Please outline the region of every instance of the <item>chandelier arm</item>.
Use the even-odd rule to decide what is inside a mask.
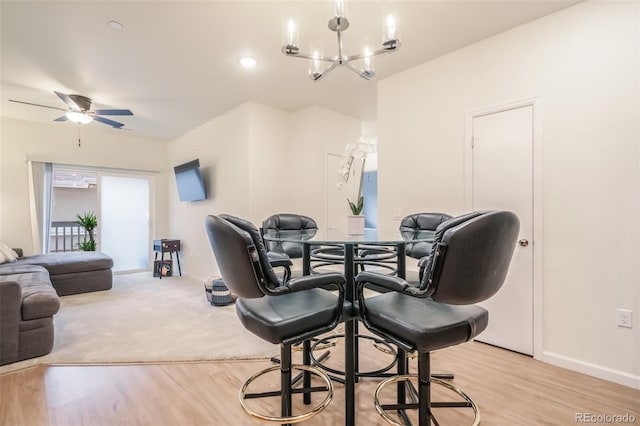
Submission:
[[[336,63],[338,62],[334,62],[331,66],[322,72],[323,73],[313,74],[311,77],[314,82],[322,79],[340,64]]]
[[[370,56],[375,56],[383,54],[390,54],[395,52],[399,48],[390,49],[382,48],[375,51],[374,51],[368,55],[360,54],[349,56],[346,59],[346,61],[350,61],[367,58],[367,56],[372,57]]]
[[[321,80],[335,68],[333,65],[322,72],[317,74],[315,73],[310,75],[312,81],[313,79],[314,83],[316,81]]]
[[[350,70],[367,80],[370,80],[373,75],[369,75],[359,69],[348,62],[343,62],[342,65],[345,66]]]
[[[344,60],[347,62],[355,60],[362,59],[368,56],[373,56],[376,54],[375,52],[369,55],[360,54],[349,56]]]
[[[309,54],[305,53],[285,53],[286,56],[296,58],[315,60],[323,61],[332,63],[335,62],[335,59],[331,57],[325,57],[327,56],[319,57],[315,57]]]
[[[334,61],[331,66],[324,71],[322,73],[322,77],[323,77],[329,73],[336,68],[339,64],[338,62]]]

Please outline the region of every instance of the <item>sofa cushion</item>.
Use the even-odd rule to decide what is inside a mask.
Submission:
[[[45,274],[45,281],[50,282],[48,278],[48,273],[46,269],[40,266],[36,265],[23,264],[19,262],[13,262],[9,264],[4,264],[0,265],[0,279],[3,281],[12,281],[12,278],[6,278],[14,275],[23,274],[30,274],[39,272]]]
[[[22,293],[22,297],[21,316],[23,320],[29,320],[49,317],[58,312],[60,305],[59,299],[50,281],[49,274],[45,268],[35,265],[25,265],[15,262],[0,266],[0,281],[12,281],[17,282],[21,289]]]
[[[47,317],[30,320],[24,320],[20,321],[18,325],[19,329],[19,332],[26,332],[39,329],[50,326],[53,320],[51,316]]]
[[[13,263],[33,265],[40,265],[44,267],[48,270],[50,275],[58,275],[100,270],[109,269],[113,268],[113,260],[108,256],[102,253],[96,252],[74,252],[70,253],[53,253],[29,256],[19,259]]]

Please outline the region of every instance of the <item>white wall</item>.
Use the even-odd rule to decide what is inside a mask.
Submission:
[[[57,187],[54,186],[53,191],[51,211],[51,221],[76,221],[76,213],[93,212],[98,212],[98,199],[97,188],[79,188]]]
[[[292,141],[289,162],[291,166],[289,173],[290,194],[287,207],[292,212],[299,212],[315,219],[321,229],[327,224],[326,198],[326,185],[336,185],[338,169],[326,171],[326,153],[343,154],[347,143],[357,141],[361,133],[361,121],[321,107],[313,106],[294,112],[291,117],[292,127]],[[350,214],[346,199],[344,206],[344,216]]]
[[[171,238],[180,239],[182,244],[182,272],[202,279],[218,273],[204,227],[205,215],[226,213],[247,217],[250,211],[249,192],[249,164],[247,160],[249,153],[250,131],[248,125],[250,114],[249,104],[244,104],[208,122],[170,142],[168,148],[169,169],[190,160],[199,159],[207,192],[207,200],[192,202],[179,202],[174,173],[168,174],[166,185],[170,219],[169,234],[156,238]]]
[[[640,317],[639,270],[640,237],[639,68],[639,15],[637,2],[586,2],[548,16],[447,55],[381,81],[378,88],[379,192],[381,223],[392,223],[393,209],[401,208],[404,213],[431,210],[460,214],[464,208],[464,149],[465,115],[470,112],[538,95],[541,108],[543,191],[543,360],[640,388]],[[622,329],[614,325],[616,307],[635,310],[635,329]]]
[[[169,168],[198,157],[202,168],[210,168],[207,183],[210,198],[204,201],[188,203],[178,201],[174,177],[170,175],[167,182],[170,218],[170,237],[180,239],[183,244],[184,272],[201,279],[219,274],[204,228],[204,219],[207,214],[229,213],[248,219],[257,226],[270,214],[287,212],[309,215],[322,224],[325,219],[325,155],[327,151],[342,152],[347,140],[357,139],[360,129],[360,121],[319,107],[311,107],[291,113],[253,102],[248,102],[204,124],[169,143]]]
[[[0,147],[0,193],[2,197],[0,208],[0,233],[4,242],[14,247],[22,247],[27,255],[35,253],[31,231],[27,160],[46,161],[55,163],[138,170],[157,170],[157,181],[161,182],[165,180],[163,170],[166,166],[166,146],[163,142],[140,138],[109,128],[100,128],[99,124],[84,125],[81,130],[81,147],[78,147],[78,128],[70,123],[41,124],[8,118],[1,118]],[[164,191],[158,190],[155,198],[156,220],[155,228],[161,232],[166,229],[167,217],[165,209],[166,199]]]
[[[250,210],[247,218],[259,227],[262,221],[267,217],[275,213],[278,206],[286,206],[291,195],[289,191],[289,184],[292,179],[290,172],[293,164],[289,154],[291,143],[291,119],[290,114],[281,110],[252,102],[250,106],[250,116],[247,124],[250,130],[250,142],[249,165],[250,181],[249,190]]]

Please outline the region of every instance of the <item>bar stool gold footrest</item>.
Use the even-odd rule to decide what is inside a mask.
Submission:
[[[374,393],[374,403],[376,410],[383,418],[386,422],[395,426],[405,426],[405,424],[399,422],[386,412],[392,409],[418,409],[418,403],[399,404],[392,406],[384,405],[380,403],[380,395],[383,388],[390,384],[401,382],[409,382],[413,379],[417,380],[417,374],[411,374],[409,375],[397,375],[384,380],[378,385]],[[443,380],[437,378],[431,377],[431,383],[442,386],[459,395],[465,402],[431,402],[431,408],[472,408],[474,412],[474,418],[472,426],[476,426],[480,425],[481,416],[477,405],[460,389]]]
[[[381,344],[374,342],[373,344],[374,348],[386,354],[395,356],[398,354],[393,350],[391,350]],[[406,352],[406,353],[405,357],[409,359],[414,359],[418,356],[417,355],[415,351],[410,351],[412,352]]]
[[[274,371],[280,371],[280,366],[278,365],[267,368],[258,372],[249,378],[244,384],[239,393],[240,404],[245,412],[251,417],[261,421],[273,423],[297,423],[308,420],[325,409],[329,404],[333,397],[333,385],[328,375],[315,367],[295,364],[291,365],[291,369],[296,370],[307,371],[323,380],[326,386],[319,388],[317,387],[306,390],[302,389],[292,389],[292,393],[300,393],[304,391],[312,392],[322,390],[327,391],[327,394],[323,401],[310,410],[300,414],[285,417],[271,416],[254,412],[246,403],[246,399],[253,399],[263,397],[280,396],[282,392],[266,392],[261,395],[253,394],[247,395],[246,390],[250,384],[260,377]]]
[[[356,377],[378,377],[385,373],[396,365],[397,359],[397,354],[393,349],[390,343],[373,336],[367,335],[357,334],[353,337],[357,339],[365,339],[373,341],[373,346],[385,353],[393,356],[392,361],[385,366],[375,371],[361,372],[355,372]],[[334,334],[322,337],[311,346],[310,356],[312,364],[315,365],[325,371],[338,376],[344,376],[345,372],[330,367],[322,363],[322,359],[314,357],[315,351],[328,346],[335,346],[336,342],[330,342],[333,340],[345,338],[345,334]],[[384,350],[379,348],[385,346]]]

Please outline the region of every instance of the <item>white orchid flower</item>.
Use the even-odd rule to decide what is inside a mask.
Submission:
[[[368,155],[373,152],[374,140],[368,140],[361,136],[357,142],[351,142],[347,143],[343,160],[340,164],[338,171],[338,178],[336,186],[339,190],[347,183],[352,173],[354,176],[359,172],[359,182],[358,193],[354,204],[347,198],[349,205],[352,210],[353,214],[360,214],[362,210],[362,188],[365,162]]]

